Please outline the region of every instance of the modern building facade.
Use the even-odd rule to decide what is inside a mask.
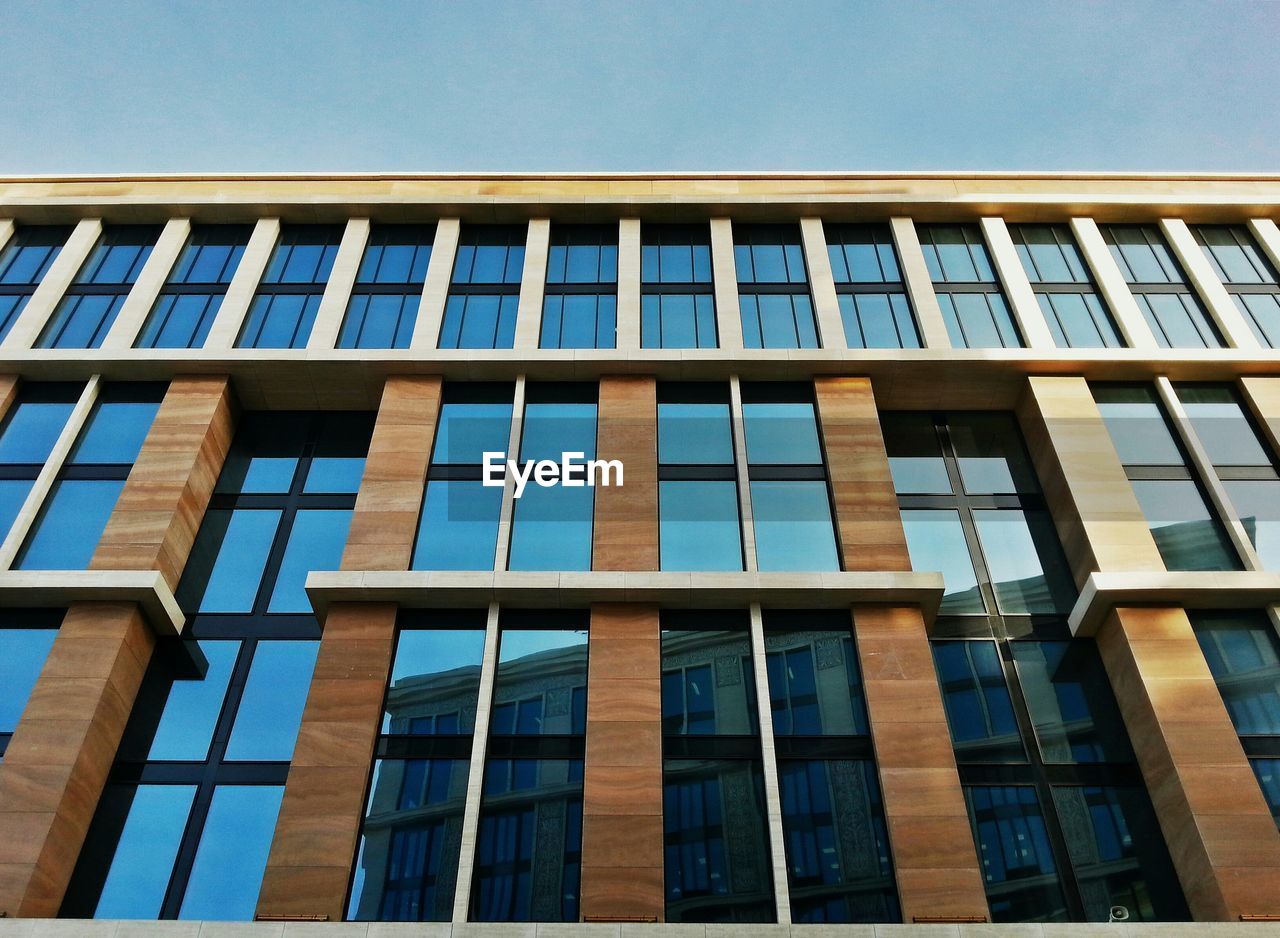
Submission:
[[[1006,923],[1230,923],[1256,933],[1280,908],[1280,177],[1017,174],[645,174],[0,178],[0,938],[39,933],[145,935],[174,918],[193,936],[223,921],[257,922],[243,934],[374,935],[373,922],[425,922],[424,935],[582,935],[773,934],[817,924],[942,924],[961,934]],[[621,484],[549,474],[488,482],[498,459],[617,462]]]

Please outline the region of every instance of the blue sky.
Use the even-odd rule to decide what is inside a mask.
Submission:
[[[218,171],[1008,169],[1280,171],[1280,3],[1086,2],[752,2],[397,2],[42,0],[4,0],[0,16],[0,172]]]

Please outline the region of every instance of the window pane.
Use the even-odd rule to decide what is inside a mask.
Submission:
[[[1251,759],[1251,765],[1262,789],[1264,797],[1276,822],[1278,830],[1280,827],[1280,759]]]
[[[993,922],[1018,922],[1023,921],[1066,922],[1068,914],[1040,802],[1033,788],[1021,786],[974,786],[964,788],[979,855],[982,859],[987,896]]]
[[[124,480],[85,480],[65,479],[55,484],[17,563],[18,569],[53,570],[81,570],[87,568],[124,485]]]
[[[113,785],[108,787],[99,808],[99,815],[121,824],[117,841],[110,847],[112,854],[103,887],[92,916],[102,919],[153,919],[158,918],[196,789],[189,785]]]
[[[977,510],[973,514],[996,599],[1002,614],[1068,614],[1074,604],[1076,593],[1059,546],[1052,522],[1045,511]]]
[[[1271,460],[1250,423],[1233,391],[1228,387],[1209,385],[1177,385],[1176,391],[1197,436],[1215,466],[1270,466]]]
[[[141,402],[104,400],[97,405],[69,457],[69,464],[131,464],[135,461],[160,405],[159,401]]]
[[[0,733],[12,733],[16,728],[57,634],[57,629],[51,628],[26,629],[0,627]]]
[[[1026,756],[1015,717],[1012,702],[995,642],[987,641],[936,641],[931,644],[957,760],[961,762],[1026,762]]]
[[[1094,386],[1093,391],[1100,412],[1123,465],[1131,466],[1184,465],[1183,455],[1174,438],[1151,386],[1111,386]]]
[[[939,440],[931,415],[921,413],[886,413],[881,416],[881,423],[895,489],[898,494],[943,494],[952,492],[952,487],[943,458]]]
[[[662,634],[662,719],[664,735],[706,736],[711,735],[755,736],[759,731],[750,637],[746,630],[663,630]]]
[[[770,854],[767,839],[762,773],[758,760],[665,760],[664,765],[664,802],[663,811],[666,901],[665,922],[775,922]]]
[[[210,509],[206,514],[178,591],[178,598],[183,610],[210,613],[247,613],[252,611],[281,515],[280,510],[240,510]]]
[[[840,569],[827,488],[825,482],[809,481],[764,481],[750,483],[758,566],[761,571],[823,571]]]
[[[504,489],[498,486],[486,486],[479,480],[432,480],[427,483],[411,568],[417,570],[490,570],[494,568],[499,521]]]
[[[135,710],[120,749],[120,758],[130,761],[160,760],[199,761],[207,758],[240,647],[237,641],[187,641],[166,642],[158,648]],[[158,714],[158,721],[154,722],[146,714]]]
[[[1266,570],[1280,571],[1280,481],[1270,480],[1266,481],[1227,481],[1223,483],[1237,515]]]
[[[658,403],[658,450],[660,462],[665,465],[732,465],[734,461],[729,405],[725,403]]]
[[[1105,671],[1092,640],[1049,642],[1017,641],[1010,643],[1024,697],[1033,722],[1042,758],[1050,763],[1131,762],[1135,759]]]
[[[659,486],[660,524],[660,569],[684,571],[741,571],[743,566],[737,483],[732,481],[660,481]]]
[[[292,756],[317,656],[318,643],[311,641],[260,641],[256,646],[251,667],[228,745],[227,760],[288,761]]]
[[[1186,920],[1188,914],[1160,829],[1145,791],[1139,787],[1054,787],[1053,798],[1060,818],[1073,820],[1061,826],[1080,890],[1087,922],[1109,922],[1112,907],[1123,906],[1132,921]]]
[[[1220,524],[1205,502],[1197,485],[1191,481],[1169,480],[1133,480],[1132,486],[1168,570],[1240,570],[1240,563]]]
[[[20,400],[9,413],[0,436],[0,463],[43,465],[63,429],[75,405],[75,401],[24,401]]]
[[[469,763],[464,760],[376,760],[347,918],[357,921],[449,921],[452,917],[455,881]]]
[[[785,761],[778,764],[783,832],[794,923],[891,922],[901,918],[892,871],[888,836],[874,763],[870,761]]]
[[[1032,493],[1039,489],[1015,419],[1008,413],[951,414],[947,421],[950,435],[966,492],[970,494]]]
[[[752,464],[787,465],[817,465],[822,463],[822,453],[818,437],[815,408],[810,402],[753,402],[743,404],[746,446],[748,462]]]
[[[533,403],[526,404],[520,454],[522,460],[550,459],[560,463],[564,452],[574,451],[583,452],[586,459],[595,459],[596,421],[596,403]]]
[[[506,452],[510,439],[513,405],[508,402],[447,402],[442,405],[432,459],[432,465],[457,464],[479,465],[484,462],[483,452]]]
[[[215,789],[179,915],[179,919],[252,921],[283,794],[283,786],[240,786],[222,785]]]
[[[985,604],[977,584],[977,578],[958,512],[951,510],[903,510],[901,514],[913,570],[918,572],[941,571],[944,579],[944,593],[939,614],[985,613]]]
[[[573,705],[574,689],[587,687],[587,632],[580,629],[504,629],[501,633],[491,730],[495,735],[580,735],[585,733],[585,713],[577,714]]]
[[[848,634],[832,630],[806,631],[777,631],[766,622],[765,646],[774,733],[779,736],[866,735],[870,732],[857,662],[852,640]],[[786,613],[775,613],[785,622]]]
[[[588,487],[567,488],[559,484],[545,488],[531,483],[515,504],[511,546],[508,567],[513,570],[590,570],[592,556],[593,489]]]
[[[296,514],[267,611],[271,613],[309,613],[313,609],[304,589],[307,573],[317,570],[338,570],[349,527],[352,513],[349,509],[335,510],[300,510]]]
[[[1192,616],[1197,638],[1237,731],[1242,735],[1280,735],[1280,641],[1269,619],[1260,614],[1199,613]]]
[[[482,629],[424,628],[405,628],[400,631],[393,663],[381,731],[392,734],[437,735],[465,734],[473,732],[485,635]]]

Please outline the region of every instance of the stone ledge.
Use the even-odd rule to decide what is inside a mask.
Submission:
[[[1093,636],[1115,606],[1145,605],[1174,606],[1191,609],[1254,609],[1280,602],[1280,573],[1256,571],[1186,571],[1172,572],[1092,573],[1068,618],[1072,636]]]
[[[855,572],[805,573],[570,572],[335,571],[309,573],[305,585],[317,614],[323,617],[332,602],[394,602],[405,608],[449,608],[463,606],[486,606],[491,602],[526,608],[582,608],[597,602],[651,603],[670,608],[711,608],[743,607],[753,602],[780,608],[841,608],[855,604],[918,605],[929,623],[936,615],[943,591],[942,575],[934,572]]]
[[[159,571],[123,571],[101,570],[47,571],[0,570],[0,607],[17,608],[64,608],[74,602],[136,602],[140,607],[144,617],[156,635],[161,637],[181,635],[185,624],[185,617],[167,583]]]

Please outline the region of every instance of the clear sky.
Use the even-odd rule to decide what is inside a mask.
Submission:
[[[425,2],[305,2],[301,0],[2,0],[0,15],[0,172],[218,171],[1008,169],[1280,171],[1280,3],[1274,2],[888,2],[785,0],[771,3],[688,0],[684,2]]]

